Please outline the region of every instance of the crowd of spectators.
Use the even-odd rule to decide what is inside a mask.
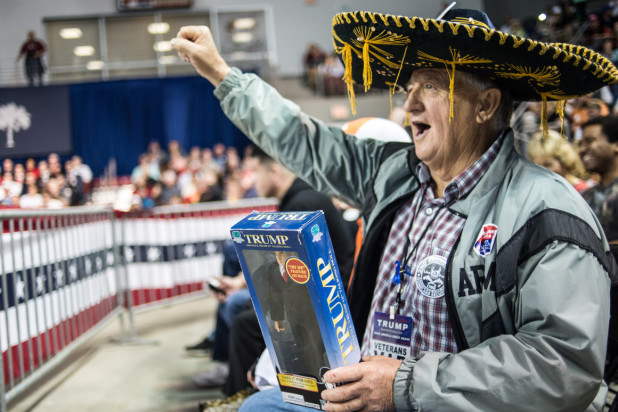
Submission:
[[[131,181],[134,186],[132,210],[142,210],[157,206],[183,204],[225,200],[232,203],[244,198],[255,197],[253,186],[253,170],[250,166],[251,158],[244,152],[242,161],[236,147],[227,147],[222,143],[217,143],[211,148],[192,147],[187,154],[176,140],[171,140],[167,147],[167,151],[162,149],[158,142],[151,142],[147,150],[139,156],[138,165],[134,167],[131,176]],[[249,146],[244,151],[249,152],[253,147]]]
[[[46,159],[41,160],[37,163],[34,158],[28,158],[23,164],[15,162],[9,158],[2,160],[0,188],[0,204],[5,207],[17,207],[31,209],[38,209],[42,208],[57,209],[69,206],[83,205],[87,203],[92,181],[92,173],[89,167],[83,163],[81,157],[76,155],[62,164],[59,155],[51,152]]]

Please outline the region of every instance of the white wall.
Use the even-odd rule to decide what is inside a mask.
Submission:
[[[421,17],[436,17],[444,0],[383,0],[379,2],[372,0],[315,0],[314,5],[307,5],[306,0],[194,0],[193,10],[208,10],[212,7],[271,4],[274,16],[275,32],[280,75],[298,75],[302,73],[302,56],[308,44],[313,41],[326,50],[332,50],[331,23],[333,15],[342,11],[362,10]],[[45,32],[42,19],[48,17],[106,15],[116,14],[115,0],[0,0],[0,67],[15,59],[20,45],[25,40],[27,31],[32,28],[44,40]],[[460,0],[456,3],[458,8],[482,8],[484,0]]]

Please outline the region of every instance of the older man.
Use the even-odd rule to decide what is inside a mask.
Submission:
[[[308,116],[259,79],[229,67],[217,52],[207,27],[184,27],[173,44],[215,87],[225,113],[260,146],[319,190],[332,192],[363,208],[364,239],[349,292],[350,309],[365,358],[360,364],[332,370],[324,377],[330,383],[346,383],[323,392],[327,411],[368,410],[520,410],[565,411],[602,410],[607,389],[602,380],[609,314],[609,285],[617,269],[601,227],[581,197],[565,181],[521,158],[513,148],[513,133],[508,129],[512,100],[562,100],[618,81],[618,71],[606,60],[592,51],[567,45],[549,45],[496,31],[484,12],[453,9],[440,20],[360,12],[335,15],[333,30],[336,48],[346,67],[345,79],[353,102],[353,85],[407,90],[406,108],[413,128],[413,144],[380,143],[372,140],[359,141]],[[405,345],[384,345],[376,326],[393,319],[413,330]],[[252,396],[243,407],[247,410],[296,409],[295,405],[283,405],[271,389]]]

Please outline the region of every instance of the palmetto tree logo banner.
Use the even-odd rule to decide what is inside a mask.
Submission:
[[[68,153],[72,152],[72,140],[70,122],[70,111],[69,90],[68,86],[52,86],[52,87],[0,89],[0,157],[18,157],[47,155],[51,152]]]

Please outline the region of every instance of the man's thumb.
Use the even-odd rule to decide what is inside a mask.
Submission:
[[[194,43],[186,39],[177,37],[172,39],[171,39],[170,43],[172,47],[178,51],[180,53],[184,55],[188,55],[192,53],[194,50],[196,46]]]

